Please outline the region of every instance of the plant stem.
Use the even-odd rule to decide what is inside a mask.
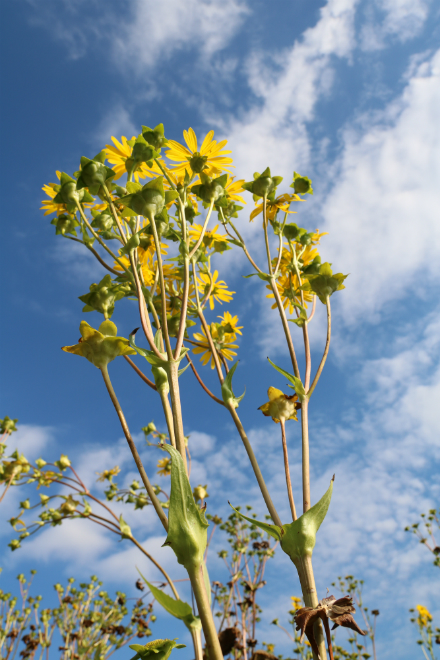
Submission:
[[[310,508],[310,486],[309,441],[308,416],[308,400],[306,397],[301,404],[301,419],[302,441],[302,475],[303,497],[303,514]]]
[[[200,377],[191,359],[187,353],[185,357],[186,357],[196,378],[201,386],[208,395],[215,401],[219,404],[223,406],[225,405],[223,401],[217,397],[209,390]]]
[[[328,296],[326,300],[327,314],[327,334],[326,343],[323,356],[311,386],[307,393],[310,398],[318,382],[322,372],[328,355],[330,343],[331,335],[331,312],[330,299]]]
[[[297,570],[301,585],[304,602],[307,607],[316,607],[318,604],[318,598],[316,590],[311,557],[307,556],[305,557],[297,558],[294,562]],[[327,656],[326,647],[321,622],[319,621],[315,623],[314,630],[314,634],[319,650],[320,660],[326,660]]]
[[[159,393],[163,408],[167,426],[169,435],[170,441],[173,447],[176,448],[176,443],[175,439],[173,419],[172,412],[168,397],[168,393],[161,388],[160,387]]]
[[[123,356],[126,360],[132,367],[135,371],[147,385],[156,391],[157,389],[155,384],[145,376],[145,375],[137,366],[128,356]]]
[[[140,475],[152,503],[166,531],[168,530],[168,520],[158,499],[153,489],[146,473],[134,442],[131,435],[124,415],[112,385],[106,365],[100,369],[110,397],[117,413],[122,428]]]
[[[152,228],[156,251],[156,256],[159,273],[159,279],[161,291],[162,305],[162,333],[165,342],[168,360],[174,359],[169,336],[167,320],[166,297],[165,281],[164,278],[161,253],[161,243],[159,239],[154,217],[150,218],[150,224]]]
[[[225,407],[227,407],[233,419],[244,445],[250,461],[255,475],[268,510],[274,523],[275,524],[280,527],[283,525],[272,501],[263,477],[254,453],[252,447],[244,429],[240,419],[234,407],[233,407],[231,403]]]
[[[187,462],[185,446],[185,441],[183,428],[182,415],[178,377],[178,363],[171,360],[168,364],[168,377],[170,388],[170,392],[172,408],[174,433],[175,435],[176,447],[182,457],[187,472]]]
[[[297,516],[294,501],[292,488],[291,481],[287,446],[285,430],[285,423],[284,418],[280,420],[281,429],[283,452],[284,462],[286,482],[289,500],[292,516],[293,521],[297,520]]]
[[[203,651],[201,637],[201,631],[199,630],[191,629],[190,631],[193,643],[195,655],[195,660],[203,660]]]
[[[209,660],[223,660],[223,656],[211,611],[203,577],[202,566],[197,568],[189,569],[188,574],[190,578],[191,584],[197,604],[199,616],[201,620],[206,642],[206,649]]]

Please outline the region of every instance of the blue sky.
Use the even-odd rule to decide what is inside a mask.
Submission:
[[[402,530],[439,501],[439,398],[440,154],[438,119],[440,112],[439,5],[428,0],[308,0],[247,1],[167,0],[159,4],[150,1],[6,0],[1,4],[2,38],[3,249],[2,254],[2,416],[19,417],[20,429],[13,440],[31,456],[68,454],[92,481],[96,467],[123,463],[126,480],[133,476],[131,463],[97,370],[58,349],[77,340],[82,304],[78,299],[101,274],[93,260],[58,237],[40,209],[41,185],[55,180],[55,169],[74,172],[82,155],[91,157],[114,137],[137,135],[141,125],[164,123],[167,136],[178,140],[190,125],[201,138],[212,128],[232,148],[237,177],[247,179],[268,165],[288,181],[294,169],[312,178],[315,192],[295,218],[302,226],[327,232],[320,253],[340,271],[349,274],[346,290],[334,296],[334,331],[331,355],[311,409],[312,500],[317,501],[336,472],[335,492],[328,518],[320,531],[314,559],[320,595],[339,574],[353,573],[364,580],[367,605],[381,609],[377,631],[380,659],[420,657],[406,611],[421,602],[440,620],[434,572],[428,553]],[[228,309],[240,316],[244,329],[236,391],[246,384],[248,394],[239,408],[280,510],[287,516],[287,504],[280,472],[281,451],[277,428],[255,409],[265,401],[268,385],[285,386],[267,364],[266,355],[288,364],[280,326],[260,283],[240,277],[250,272],[244,259],[226,254],[216,264],[232,289],[239,292]],[[3,581],[9,586],[17,573],[33,567],[39,570],[36,587],[51,596],[50,585],[72,574],[82,579],[95,572],[113,589],[132,590],[137,555],[93,529],[74,524],[44,533],[12,555],[7,547],[9,527],[1,525]],[[194,481],[210,484],[209,511],[227,515],[227,500],[252,504],[260,514],[266,513],[238,438],[226,417],[204,395],[188,372],[183,394],[185,431],[192,433]],[[116,361],[111,373],[133,433],[152,420],[163,425],[157,401],[141,387],[130,370]],[[262,600],[269,621],[276,616],[285,621],[289,597],[300,590],[288,559],[278,553],[269,571],[272,585]],[[158,549],[162,538],[160,527],[146,510],[127,515],[137,533],[173,571],[174,559]],[[257,223],[249,224],[251,197],[238,223],[256,257],[264,256]],[[288,428],[294,491],[299,500],[299,427]],[[113,316],[123,335],[137,325],[135,308],[125,300]],[[311,329],[315,365],[322,350],[326,320],[320,308]],[[289,654],[287,642],[267,625],[260,639],[277,641],[277,651]],[[12,492],[2,505],[2,520],[13,516],[21,495]],[[150,472],[158,456],[143,451]],[[211,553],[211,575],[221,568]],[[88,323],[100,322],[96,313],[86,315]]]

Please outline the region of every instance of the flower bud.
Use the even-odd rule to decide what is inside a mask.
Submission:
[[[98,194],[100,188],[112,179],[116,173],[110,168],[104,165],[105,157],[105,153],[103,150],[93,158],[95,159],[89,159],[82,156],[80,161],[81,169],[74,176],[78,176],[77,183],[77,189],[79,190],[85,187],[89,189],[92,194]]]
[[[207,168],[206,163],[209,157],[205,155],[203,157],[199,152],[195,152],[191,158],[188,158],[190,166],[193,172],[200,174],[203,170]]]
[[[141,215],[153,221],[154,217],[162,212],[165,204],[165,194],[163,186],[163,177],[159,177],[151,181],[138,191],[121,198],[118,202],[133,210],[137,215]]]
[[[296,172],[293,172],[293,183],[289,186],[294,189],[295,193],[300,194],[313,194],[313,189],[311,185],[311,180],[307,177],[303,177]]]
[[[76,235],[76,227],[79,226],[79,223],[75,217],[75,216],[68,214],[61,214],[52,220],[51,224],[55,225],[56,229],[56,235],[62,235],[71,234]]]
[[[257,197],[269,197],[272,193],[274,194],[277,187],[284,178],[277,176],[271,177],[270,167],[269,167],[261,174],[254,172],[254,180],[251,182],[247,182],[242,185],[242,188],[251,192]]]
[[[200,176],[202,183],[191,187],[191,192],[195,194],[203,201],[208,204],[216,201],[225,195],[225,191],[224,187],[227,182],[227,174],[222,175],[214,179],[212,179],[202,172]]]
[[[148,144],[152,146],[156,150],[161,151],[159,150],[169,142],[164,135],[164,128],[163,124],[159,124],[153,129],[148,128],[150,127],[142,126],[142,136]]]

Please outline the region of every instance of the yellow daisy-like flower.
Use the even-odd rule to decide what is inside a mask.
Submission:
[[[60,184],[54,183],[50,183],[43,186],[42,189],[49,199],[42,200],[42,207],[39,209],[45,211],[44,215],[48,215],[56,212],[58,216],[59,215],[67,212],[67,208],[65,204],[56,204],[52,201],[57,194],[57,192],[54,188]],[[59,180],[62,172],[56,171],[56,174]]]
[[[268,392],[269,401],[258,408],[266,416],[270,416],[276,424],[281,420],[285,421],[292,419],[298,422],[296,404],[298,400],[298,396],[296,394],[291,396],[285,394],[280,390],[273,387],[269,387]]]
[[[113,476],[117,476],[120,472],[121,471],[118,465],[113,468],[108,470],[104,470],[103,472],[95,472],[98,476],[97,482],[105,482],[103,481],[108,480],[110,481]]]
[[[218,329],[213,322],[210,327],[210,333],[212,337],[215,348],[226,360],[232,361],[237,354],[237,353],[232,350],[237,348],[239,346],[230,342],[235,340],[235,335],[231,335],[225,334],[221,342],[219,336]],[[211,359],[211,369],[215,369],[215,363],[207,337],[204,329],[202,326],[202,333],[194,333],[193,337],[200,345],[192,349],[195,354],[202,354],[200,360],[205,367]]]
[[[246,201],[237,193],[245,192],[241,185],[246,181],[244,179],[235,181],[235,177],[231,177],[228,173],[228,178],[227,182],[225,186],[225,190],[229,199],[234,201],[238,201],[246,205]]]
[[[242,335],[241,328],[242,330],[243,326],[237,326],[238,320],[238,316],[231,317],[233,316],[229,313],[231,312],[226,311],[223,316],[218,316],[221,320],[221,326],[225,327],[225,331],[228,333],[238,334]]]
[[[159,476],[169,476],[171,473],[171,459],[169,458],[163,458],[165,459],[160,459],[157,464],[158,472]]]
[[[290,273],[285,274],[287,275],[283,275],[277,280],[276,284],[281,297],[284,309],[288,309],[290,315],[294,314],[295,308],[294,303],[301,304],[301,293],[298,286],[298,279],[296,274]],[[303,291],[303,295],[305,303],[313,301],[313,294]],[[265,297],[270,298],[274,298],[274,293],[270,293]],[[272,309],[276,308],[278,304],[274,303]],[[270,291],[271,289],[270,285],[266,286]],[[304,307],[308,307],[306,303]]]
[[[214,247],[215,241],[224,242],[228,240],[228,236],[223,234],[217,233],[219,226],[220,225],[216,225],[212,230],[206,230],[203,239],[202,243],[208,248]],[[202,225],[194,224],[189,230],[189,235],[192,240],[196,243],[200,237],[203,230]]]
[[[223,149],[227,142],[226,140],[219,142],[213,140],[214,132],[212,129],[205,137],[199,151],[196,134],[192,128],[187,131],[183,131],[183,135],[187,148],[174,140],[168,140],[168,149],[165,155],[170,160],[177,163],[173,169],[177,177],[183,176],[186,169],[190,176],[193,171],[189,161],[192,160],[195,168],[197,163],[197,171],[203,171],[198,166],[206,167],[203,172],[208,175],[214,177],[219,175],[224,171],[231,172],[227,166],[233,162],[231,158],[226,156],[232,152]]]
[[[292,608],[291,613],[295,613],[296,612],[303,607],[302,603],[302,599],[298,597],[292,596],[291,598],[292,604]]]
[[[197,285],[203,297],[209,294],[209,299],[210,309],[214,310],[214,299],[222,305],[222,301],[226,302],[230,302],[236,292],[227,291],[227,284],[223,281],[217,281],[218,277],[218,272],[217,270],[210,276],[209,274],[199,273],[199,277],[197,279]]]
[[[125,165],[126,160],[131,156],[133,148],[125,136],[121,136],[121,143],[113,135],[111,138],[113,145],[106,145],[105,152],[106,158],[113,167],[113,169],[116,173],[114,180],[119,179],[122,175],[127,173]],[[155,162],[152,167],[148,167],[146,163],[142,163],[134,173],[134,179],[138,182],[140,178],[153,177],[161,176],[162,172]],[[136,140],[137,139],[133,136],[130,141]]]
[[[428,609],[421,605],[416,605],[416,609],[419,615],[418,618],[418,623],[421,627],[425,628],[428,624],[428,623],[432,621],[432,616],[428,610]]]
[[[140,264],[145,286],[151,286],[154,282],[157,266],[157,261],[155,261],[154,257],[156,253],[154,245],[152,244],[146,249],[139,247],[137,252],[138,258]],[[129,268],[131,264],[127,255],[121,255],[119,258],[120,262],[123,263],[126,268]],[[161,243],[161,254],[167,254],[167,245]],[[118,262],[114,262],[114,269],[123,272],[123,269]],[[166,266],[164,266],[164,272],[166,272]],[[173,268],[168,265],[168,269]],[[150,242],[153,242],[152,237]]]
[[[274,220],[278,210],[288,214],[296,213],[296,211],[289,211],[289,208],[292,201],[304,201],[298,195],[285,193],[281,195],[274,200],[273,201],[267,200],[267,216],[270,220]],[[250,221],[253,221],[256,216],[263,212],[263,198],[256,204],[256,208],[252,212],[250,216]]]

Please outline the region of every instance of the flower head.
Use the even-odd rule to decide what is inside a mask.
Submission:
[[[127,339],[116,336],[117,330],[116,326],[112,321],[106,320],[100,326],[98,331],[91,327],[87,322],[83,321],[80,324],[80,329],[81,337],[78,344],[75,345],[62,347],[63,351],[85,357],[87,359],[98,368],[105,368],[109,362],[119,356],[136,354],[135,350],[131,348]]]
[[[134,136],[129,140],[123,135],[120,143],[113,135],[111,138],[113,145],[106,145],[105,151],[106,159],[113,165],[113,169],[116,173],[115,180],[119,179],[122,175],[127,173],[126,162],[132,155],[136,137]],[[148,177],[156,177],[162,174],[160,169],[155,162],[150,167],[144,162],[137,164],[137,168],[134,172],[134,178],[137,182],[141,179]]]
[[[304,201],[298,195],[285,193],[279,196],[272,201],[267,199],[267,216],[270,220],[274,220],[279,210],[285,213],[291,214],[297,212],[288,210],[292,201]],[[250,216],[250,221],[253,221],[256,216],[263,212],[264,206],[264,202],[262,198],[259,203],[256,203],[256,207],[252,212]]]
[[[158,472],[159,476],[169,476],[171,473],[171,460],[168,456],[168,458],[164,458],[159,460],[157,464]]]
[[[269,401],[258,408],[266,416],[270,416],[276,424],[283,420],[283,422],[292,419],[297,421],[298,396],[296,394],[292,396],[286,395],[280,390],[273,387],[269,387],[268,392]]]
[[[67,212],[67,208],[65,204],[62,203],[58,204],[54,203],[53,200],[57,194],[59,187],[59,183],[49,183],[44,185],[42,189],[49,199],[42,200],[42,207],[40,207],[40,210],[44,210],[44,215],[48,215],[53,213],[57,213],[57,216]],[[59,180],[62,172],[56,171],[56,174]]]
[[[234,334],[234,341],[235,339],[235,334],[242,334],[241,330],[244,326],[237,326],[238,320],[238,316],[231,316],[230,312],[226,311],[223,316],[218,316],[221,320],[221,325],[225,328],[225,332],[228,333]]]
[[[227,360],[232,361],[237,352],[231,350],[238,348],[238,345],[232,343],[235,339],[235,334],[229,334],[225,332],[221,324],[211,323],[210,328],[210,332],[215,348],[219,354]],[[193,337],[198,342],[198,346],[193,348],[193,352],[196,354],[202,354],[201,360],[204,367],[211,359],[211,368],[214,369],[215,365],[214,358],[212,354],[211,347],[208,341],[204,328],[202,326],[202,333],[194,333]]]
[[[234,181],[235,177],[232,177],[228,174],[227,182],[224,188],[227,195],[228,199],[236,201],[240,201],[242,203],[246,204],[245,200],[238,194],[245,191],[242,186],[245,180],[240,180]]]
[[[184,176],[185,169],[191,177],[191,173],[198,174],[203,172],[209,176],[217,176],[224,171],[231,171],[228,167],[233,161],[226,155],[232,153],[223,149],[227,142],[226,140],[219,143],[213,139],[214,131],[212,130],[205,136],[199,151],[196,134],[192,128],[183,132],[184,139],[186,143],[187,147],[173,140],[168,141],[168,149],[165,155],[168,159],[177,163],[173,169],[177,176]]]
[[[222,302],[229,302],[232,300],[234,292],[228,291],[227,284],[223,281],[218,280],[218,271],[216,270],[213,274],[199,273],[199,277],[197,279],[197,286],[204,297],[208,296],[209,298],[210,309],[214,310],[214,300],[222,304]]]
[[[428,610],[428,609],[421,605],[416,605],[416,609],[418,613],[418,621],[419,626],[423,628],[427,627],[428,623],[432,621],[432,616]]]

